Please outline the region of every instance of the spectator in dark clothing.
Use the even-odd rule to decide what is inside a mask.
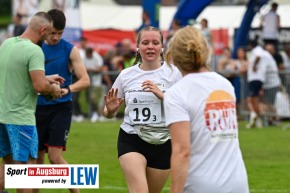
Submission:
[[[16,14],[13,19],[14,25],[13,36],[19,36],[25,31],[26,27],[26,25],[25,27],[22,23],[21,25],[22,15],[18,14]]]

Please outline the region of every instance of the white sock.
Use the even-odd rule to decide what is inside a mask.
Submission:
[[[250,118],[253,118],[257,116],[257,114],[253,111],[251,111],[250,114]]]

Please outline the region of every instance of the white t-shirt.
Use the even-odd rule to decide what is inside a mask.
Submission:
[[[247,78],[248,82],[250,82],[256,80],[263,82],[265,81],[266,75],[267,60],[265,57],[265,50],[260,46],[256,46],[251,52],[251,56],[250,56],[248,68],[247,73]],[[258,56],[260,59],[257,65],[257,71],[253,71],[254,62]]]
[[[102,56],[98,53],[99,52],[93,51],[93,57],[94,57],[98,60],[103,63],[103,59]],[[83,60],[85,58],[86,54],[86,52],[85,54],[86,50],[82,48],[79,48],[79,52],[82,59]]]
[[[141,85],[145,80],[150,80],[156,84],[162,92],[166,92],[166,90],[183,77],[182,76],[179,70],[173,65],[169,65],[164,62],[162,66],[158,69],[149,71],[145,71],[140,68],[138,64],[123,70],[121,72],[113,84],[112,88],[118,88],[118,98],[125,98],[125,108],[124,121],[120,127],[126,132],[130,134],[136,134],[134,127],[138,127],[141,125],[164,125],[165,128],[165,120],[164,115],[163,102],[156,97],[152,92],[146,92],[142,91]]]
[[[265,82],[263,84],[263,88],[268,89],[278,87],[281,85],[281,80],[280,80],[278,68],[276,63],[273,57],[269,52],[265,50],[264,52],[266,60],[265,58],[265,62],[266,68],[266,73]]]
[[[87,70],[88,69],[96,69],[102,67],[104,64],[103,58],[97,53],[95,52],[93,52],[93,56],[91,58],[87,58],[84,54],[84,58],[82,58],[84,64]],[[96,87],[98,87],[102,85],[102,76],[103,76],[101,72],[97,73],[95,73],[89,74],[91,83],[91,86]]]
[[[185,185],[184,192],[213,193],[222,193],[226,192],[237,193],[249,193],[247,175],[240,148],[238,138],[238,126],[236,112],[236,101],[234,89],[230,82],[220,75],[214,72],[206,72],[202,73],[192,73],[187,75],[177,83],[170,88],[165,94],[164,99],[165,114],[167,127],[174,122],[190,121],[190,139],[191,147],[190,162],[187,180]]]

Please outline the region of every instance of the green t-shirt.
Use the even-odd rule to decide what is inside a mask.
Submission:
[[[37,94],[34,89],[30,75],[29,71],[40,70],[44,70],[44,55],[40,47],[27,39],[23,39],[19,37],[15,37],[5,40],[0,48],[0,123],[8,124],[23,125],[35,125],[35,110],[36,106]]]

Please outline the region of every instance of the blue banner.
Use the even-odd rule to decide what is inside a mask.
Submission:
[[[210,4],[213,0],[204,0],[200,1],[194,0],[181,0],[178,6],[177,12],[175,14],[174,19],[175,19],[179,20],[182,26],[185,26],[189,24],[191,20],[196,20],[196,19],[201,12],[203,11],[206,6]]]
[[[142,4],[143,8],[143,10],[149,14],[150,20],[150,25],[152,26],[160,28],[159,27],[159,16],[160,4],[160,0],[143,0]]]
[[[260,1],[254,0],[250,0],[247,5],[247,9],[244,16],[241,24],[235,35],[234,43],[234,47],[232,57],[235,58],[236,58],[236,52],[239,47],[245,47],[248,43],[248,34],[251,27],[251,24],[254,17],[261,7],[269,1],[267,0],[258,0]]]

